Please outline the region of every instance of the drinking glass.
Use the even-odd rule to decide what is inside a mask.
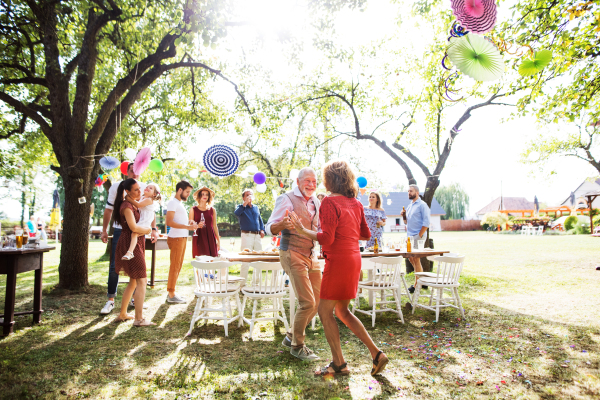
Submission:
[[[417,240],[418,244],[418,245],[417,249],[419,250],[423,250],[424,248],[425,240]]]
[[[231,237],[233,238],[230,238],[230,245],[232,249],[233,252],[234,250],[235,242],[235,238]]]
[[[16,247],[17,249],[21,249],[22,248],[23,240],[23,236],[21,235],[16,235],[15,240],[16,238]]]
[[[22,240],[23,246],[27,245],[29,236],[28,233],[25,232],[22,236]]]
[[[198,236],[197,233],[197,229],[194,229],[193,232],[193,236]],[[191,226],[193,226],[194,223],[190,221],[189,224]]]

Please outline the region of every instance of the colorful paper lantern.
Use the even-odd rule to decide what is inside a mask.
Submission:
[[[357,178],[357,182],[359,186],[359,188],[364,188],[366,187],[368,183],[366,178],[361,176]]]
[[[451,7],[453,12],[460,24],[464,29],[473,33],[482,34],[490,31],[494,28],[496,21],[497,8],[495,0],[451,0]]]
[[[135,174],[139,176],[146,170],[151,160],[151,152],[150,148],[146,147],[140,150],[137,155],[134,161],[133,169]]]
[[[265,174],[261,172],[258,172],[254,174],[253,179],[256,184],[260,185],[265,183],[266,181],[266,176]]]
[[[127,175],[127,171],[130,163],[127,161],[123,161],[120,166],[120,170],[123,175]]]
[[[470,33],[464,36],[456,38],[451,38],[447,53],[449,59],[461,72],[478,81],[493,81],[498,79],[504,74],[504,65],[502,57],[500,53],[496,47],[482,36]]]
[[[102,158],[99,161],[100,166],[105,170],[111,170],[119,167],[120,163],[118,159],[114,157],[110,156],[106,156]]]
[[[229,176],[235,173],[239,165],[239,159],[237,154],[231,147],[223,145],[213,145],[204,153],[203,162],[205,167],[211,174],[222,177]]]
[[[154,159],[150,161],[148,168],[152,171],[157,173],[161,171],[164,167],[164,166],[163,162],[159,159]]]

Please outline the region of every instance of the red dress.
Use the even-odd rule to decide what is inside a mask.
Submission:
[[[134,258],[130,260],[121,260],[128,250],[130,245],[132,232],[127,223],[124,212],[128,208],[132,210],[136,223],[139,222],[140,216],[139,210],[127,201],[123,201],[120,210],[122,224],[122,231],[115,250],[115,270],[118,274],[128,276],[133,279],[147,278],[146,270],[145,255],[145,235],[138,235],[137,244],[133,252]]]
[[[204,220],[205,224],[204,228],[199,228],[195,231],[198,236],[192,236],[192,253],[193,257],[204,255],[214,257],[218,256],[217,244],[216,237],[213,226],[214,216],[214,208],[211,208],[205,211],[201,211],[197,206],[193,206],[194,216],[194,221],[198,223],[201,221],[201,215],[204,215]]]
[[[319,211],[321,230],[317,235],[325,260],[325,266],[321,285],[320,298],[330,300],[342,300],[355,299],[361,270],[361,259],[358,241],[360,237],[367,238],[371,236],[364,214],[364,207],[357,199],[340,196],[328,196],[322,201]]]

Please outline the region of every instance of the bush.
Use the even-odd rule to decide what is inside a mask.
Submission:
[[[504,230],[508,221],[508,217],[504,214],[499,212],[490,212],[485,214],[480,224],[486,229],[490,226],[496,228],[499,224],[503,229]]]
[[[574,227],[574,231],[577,233],[575,234],[590,234],[590,228],[589,224],[579,223]]]
[[[567,217],[565,221],[564,222],[564,229],[567,231],[574,229],[576,225],[579,225],[579,220],[577,216],[572,215],[568,217]]]

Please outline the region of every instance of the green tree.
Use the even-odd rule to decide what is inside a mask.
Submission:
[[[88,235],[89,206],[95,179],[100,171],[99,156],[109,152],[123,122],[149,87],[164,75],[181,68],[196,69],[198,75],[215,75],[227,80],[219,70],[195,59],[203,57],[195,49],[200,39],[205,46],[215,47],[218,40],[226,35],[226,18],[230,2],[217,0],[183,0],[144,2],[133,0],[96,0],[76,2],[38,2],[21,0],[0,3],[0,29],[4,39],[0,44],[0,99],[8,109],[2,117],[4,126],[11,126],[10,132],[22,132],[21,126],[35,125],[48,140],[58,162],[51,168],[63,178],[65,193],[65,206],[62,248],[59,269],[59,288],[79,288],[87,285]],[[85,198],[83,205],[78,198]],[[247,106],[242,96],[241,103]]]
[[[459,183],[453,183],[446,186],[440,186],[436,191],[435,197],[447,214],[441,218],[445,220],[461,219],[466,215],[469,205],[469,197]]]

